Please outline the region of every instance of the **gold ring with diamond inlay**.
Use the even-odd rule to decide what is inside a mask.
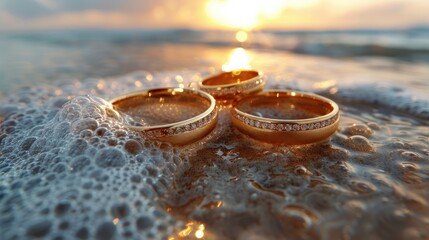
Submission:
[[[265,83],[262,73],[252,70],[237,70],[235,71],[223,72],[206,78],[200,81],[199,85],[200,89],[212,95],[215,99],[227,102],[232,100],[236,100],[246,95],[259,92],[263,90]]]
[[[234,104],[231,110],[231,119],[234,126],[241,132],[253,138],[270,143],[293,145],[307,144],[323,141],[327,139],[337,130],[339,123],[339,107],[334,101],[316,94],[295,91],[281,90],[270,90],[258,94],[245,97]]]
[[[177,145],[182,145],[191,143],[202,138],[212,131],[217,123],[217,113],[216,100],[209,94],[205,92],[197,90],[184,88],[155,88],[127,94],[116,98],[110,101],[114,109],[124,114],[126,121],[126,127],[133,130],[141,133],[148,138],[171,143]]]

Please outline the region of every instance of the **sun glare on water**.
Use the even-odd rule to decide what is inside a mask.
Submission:
[[[251,58],[245,49],[241,48],[236,48],[232,50],[232,51],[227,62],[222,66],[222,70],[225,71],[242,70],[247,69],[251,69],[250,62]]]
[[[307,7],[319,0],[235,0],[207,0],[206,9],[206,13],[214,22],[227,28],[236,30],[235,39],[240,43],[246,43],[249,39],[249,35],[248,33],[257,27],[263,25],[267,20],[276,18],[283,14],[288,7],[295,8],[300,8]],[[251,58],[244,48],[236,48],[231,53],[227,62],[222,67],[222,71],[228,71],[244,69],[251,69],[250,62]]]
[[[218,23],[226,27],[246,30],[250,30],[261,24],[266,20],[278,17],[288,7],[298,8],[307,6],[317,0],[270,0],[266,1],[262,0],[208,0],[206,7],[206,11],[209,16]]]

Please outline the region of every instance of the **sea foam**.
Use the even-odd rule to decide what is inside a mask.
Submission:
[[[414,217],[415,228],[410,223],[404,224],[413,215],[398,206],[410,203],[427,210],[427,201],[422,197],[428,193],[407,192],[406,187],[394,179],[407,176],[406,181],[426,179],[429,172],[425,164],[420,164],[428,147],[423,143],[413,144],[401,139],[400,129],[391,128],[395,133],[391,138],[384,127],[356,114],[353,105],[346,105],[351,100],[389,108],[404,113],[411,113],[418,118],[428,118],[427,101],[398,96],[399,92],[389,88],[382,89],[368,85],[351,86],[345,82],[320,86],[326,79],[316,78],[305,81],[298,81],[274,74],[267,74],[268,88],[294,89],[313,91],[332,97],[341,102],[343,119],[339,132],[332,138],[332,144],[301,148],[272,146],[249,139],[232,130],[226,109],[221,112],[218,126],[207,138],[190,146],[180,147],[147,140],[136,132],[126,129],[120,113],[116,112],[107,101],[113,97],[143,88],[165,86],[192,86],[208,72],[178,71],[161,73],[136,72],[128,75],[103,79],[88,79],[81,81],[59,81],[51,86],[24,88],[4,99],[0,109],[1,124],[0,149],[0,239],[46,238],[59,239],[79,238],[112,239],[124,238],[137,239],[164,239],[186,227],[184,217],[207,223],[216,238],[233,238],[246,239],[250,236],[272,238],[283,236],[302,238],[340,236],[345,226],[358,226],[348,233],[358,238],[371,231],[371,225],[386,227],[393,221],[407,227],[402,236],[429,236],[418,227],[428,222],[422,217]],[[195,201],[200,204],[189,216],[176,213],[175,209]],[[221,230],[227,226],[235,226],[228,234]],[[378,236],[391,237],[392,233],[381,232]],[[391,163],[389,154],[394,154],[395,163]],[[365,196],[371,196],[374,200],[364,201]],[[364,223],[358,221],[370,221],[367,230]],[[385,196],[390,196],[395,202],[390,202]],[[420,170],[418,179],[413,174]]]

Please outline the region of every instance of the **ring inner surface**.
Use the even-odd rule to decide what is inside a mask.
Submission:
[[[279,94],[272,94],[268,95],[260,95],[254,96],[244,99],[237,104],[236,108],[241,111],[259,117],[283,120],[296,120],[313,118],[325,115],[333,111],[333,107],[328,103],[310,96],[295,96]]]
[[[133,120],[145,126],[151,126],[169,124],[186,120],[200,115],[210,107],[210,100],[196,94],[184,92],[175,92],[174,95],[170,92],[162,91],[152,92],[149,94],[133,96],[116,102],[113,104],[115,109],[133,118]]]
[[[221,85],[239,83],[243,82],[258,76],[258,72],[254,71],[234,71],[230,72],[225,72],[207,79],[202,82],[203,85],[210,85],[212,86],[217,85]]]

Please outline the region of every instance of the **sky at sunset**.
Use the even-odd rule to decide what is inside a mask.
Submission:
[[[341,29],[372,28],[401,28],[419,25],[429,25],[429,0],[362,0],[356,1],[334,0],[190,0],[87,0],[0,0],[0,30],[56,29],[69,28],[110,28],[114,29],[141,28],[182,28],[205,29],[247,29],[312,30]]]

